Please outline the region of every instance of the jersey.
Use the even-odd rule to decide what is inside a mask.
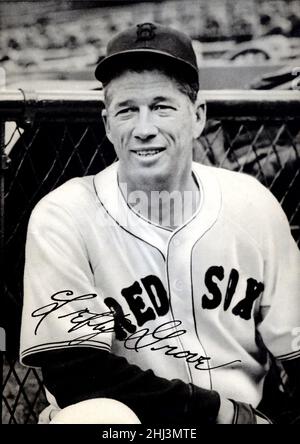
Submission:
[[[72,179],[43,198],[34,209],[28,227],[24,284],[24,300],[21,337],[21,363],[39,367],[52,351],[75,347],[91,347],[113,352],[144,370],[152,369],[156,375],[170,379],[178,378],[204,388],[217,390],[221,395],[257,406],[261,399],[263,382],[269,367],[269,353],[282,361],[300,357],[300,349],[294,335],[300,324],[299,293],[299,251],[291,235],[287,220],[276,198],[255,179],[247,175],[193,163],[193,172],[200,190],[201,200],[197,210],[189,220],[173,231],[150,222],[128,206],[118,183],[118,162],[96,175]]]

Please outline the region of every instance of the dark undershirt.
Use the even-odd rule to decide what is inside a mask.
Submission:
[[[193,424],[197,425],[215,423],[220,405],[220,398],[217,392],[200,388],[192,384],[188,384],[178,379],[169,380],[156,376],[152,370],[143,371],[139,367],[129,364],[127,360],[106,351],[78,348],[51,353],[47,360],[48,364],[41,367],[45,385],[50,392],[55,397],[59,407],[63,408],[69,405],[88,399],[100,397],[112,398],[125,404],[134,411],[142,423],[169,424]]]

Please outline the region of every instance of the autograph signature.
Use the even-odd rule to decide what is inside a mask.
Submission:
[[[179,320],[174,320],[163,323],[152,331],[148,328],[141,329],[130,334],[124,340],[124,347],[129,350],[134,350],[137,352],[142,349],[149,347],[151,351],[155,351],[164,350],[165,355],[172,356],[178,359],[185,359],[187,362],[195,364],[195,369],[205,371],[209,371],[218,368],[228,366],[241,360],[236,360],[213,367],[209,366],[210,357],[200,355],[187,350],[178,350],[178,346],[172,346],[168,344],[161,344],[162,341],[182,336],[188,332],[184,329],[179,329],[183,323]],[[111,333],[115,332],[114,325],[115,311],[109,311],[102,313],[97,313],[91,312],[87,307],[86,308],[58,316],[58,318],[68,318],[71,326],[67,332],[71,333],[86,326],[91,329],[91,333],[76,338],[69,341],[69,345],[78,345],[95,337],[102,333]],[[63,290],[52,295],[51,298],[54,302],[46,305],[36,310],[32,313],[32,317],[37,318],[41,318],[38,322],[34,331],[36,335],[41,324],[47,316],[54,312],[59,310],[67,304],[76,301],[88,300],[97,297],[97,294],[92,293],[73,297],[74,293],[70,290]],[[208,364],[205,368],[201,367],[206,363]],[[129,314],[124,316],[129,317]]]
[[[41,317],[40,321],[37,324],[34,333],[37,334],[37,330],[44,319],[51,313],[61,308],[67,304],[74,301],[92,299],[98,296],[95,294],[86,294],[75,297],[71,297],[75,294],[70,290],[63,290],[52,295],[50,299],[56,302],[48,304],[32,312],[32,317]]]

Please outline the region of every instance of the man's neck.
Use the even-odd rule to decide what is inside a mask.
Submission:
[[[151,184],[143,182],[139,183],[130,181],[125,182],[120,179],[120,187],[126,201],[135,211],[148,220],[157,225],[174,230],[188,221],[196,211],[200,202],[200,192],[199,187],[191,171],[183,182],[177,185],[161,182],[155,182]],[[126,185],[126,193],[124,193],[124,182]]]

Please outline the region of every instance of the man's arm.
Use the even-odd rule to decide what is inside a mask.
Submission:
[[[298,406],[300,410],[300,376],[299,378],[300,372],[300,358],[297,358],[292,360],[282,362],[282,364],[284,368],[287,373],[289,380],[289,387],[293,398],[298,401]]]
[[[110,398],[121,402],[129,407],[138,417],[142,423],[169,424],[195,424],[199,425],[212,424],[268,424],[269,420],[247,404],[220,397],[218,393],[212,390],[203,389],[192,384],[188,384],[178,379],[171,381],[157,376],[150,370],[144,371],[134,365],[130,365],[125,359],[108,352],[88,349],[69,350],[67,349],[57,353],[53,361],[57,364],[46,364],[41,367],[46,387],[56,399],[59,406],[63,408],[87,399],[102,398]]]
[[[71,350],[66,349],[57,353],[55,357],[55,364],[45,364],[42,368],[45,386],[55,396],[58,406],[62,408],[83,400],[99,397],[111,398],[124,403],[133,410],[142,422],[151,423],[185,423],[204,424],[215,423],[220,408],[220,398],[217,392],[203,389],[176,379],[171,381],[157,376],[151,370],[143,371],[135,365],[130,365],[125,358],[119,357],[111,353],[99,350],[79,349]]]
[[[280,420],[280,422],[284,423],[293,424],[300,424],[300,369],[300,358],[298,358],[290,361],[286,361],[282,363],[288,377],[288,400],[287,411],[282,413]]]
[[[264,383],[263,397],[257,409],[259,409],[272,419],[275,423],[282,424],[300,423],[300,382],[299,378],[300,370],[300,358],[296,358],[292,360],[279,362],[278,360],[273,359],[273,363],[267,376]]]

